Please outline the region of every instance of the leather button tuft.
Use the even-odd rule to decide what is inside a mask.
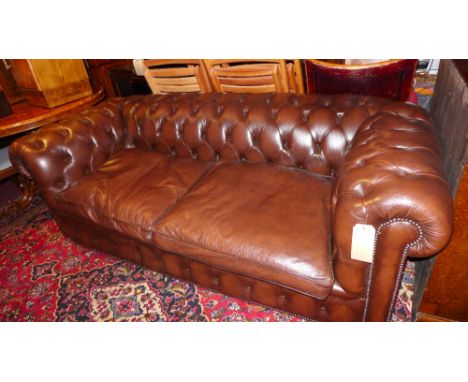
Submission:
[[[45,147],[45,145],[43,141],[39,140],[35,140],[33,144],[33,147],[36,149],[41,149]]]
[[[366,161],[363,159],[358,159],[356,162],[356,167],[364,167],[366,165]]]
[[[278,298],[280,306],[284,309],[284,305],[286,300],[286,296],[283,294],[279,295],[279,298]]]
[[[58,133],[64,138],[67,138],[69,135],[69,131],[67,129],[63,128],[59,130],[58,129]]]
[[[192,111],[191,115],[195,115],[198,111],[200,107],[200,105],[198,104],[194,104],[192,107]]]
[[[400,176],[405,177],[409,175],[410,173],[403,168],[399,168],[394,172],[396,173]]]
[[[365,193],[364,186],[364,184],[360,183],[358,184],[356,184],[353,188],[353,194],[358,197],[364,197]]]

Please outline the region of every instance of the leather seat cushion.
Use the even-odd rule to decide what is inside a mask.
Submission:
[[[140,149],[130,149],[119,152],[93,173],[82,178],[68,189],[61,193],[59,201],[61,209],[69,213],[87,218],[103,226],[120,231],[132,237],[146,241],[151,239],[152,235],[150,229],[153,224],[162,214],[176,203],[199,178],[213,165],[212,163],[174,157]]]
[[[216,164],[171,210],[156,223],[154,241],[161,248],[167,251],[180,254],[218,268],[290,288],[322,300],[330,293],[333,282],[330,252],[330,202],[333,179],[301,170],[267,163],[227,162],[220,161]]]

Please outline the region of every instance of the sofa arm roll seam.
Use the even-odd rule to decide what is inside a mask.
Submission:
[[[393,310],[394,304],[403,272],[403,268],[408,255],[409,250],[411,247],[416,245],[423,240],[423,231],[421,225],[412,220],[401,218],[394,218],[382,223],[377,227],[373,247],[373,257],[372,262],[369,268],[369,281],[366,290],[365,305],[363,315],[363,321],[365,321],[367,315],[369,303],[370,292],[374,282],[374,267],[378,240],[384,228],[392,224],[402,222],[414,225],[418,230],[418,237],[413,241],[405,245],[400,258],[398,276],[393,287],[391,304],[387,318],[388,321]]]
[[[118,100],[109,101],[66,118],[58,122],[46,125],[34,132],[19,138],[10,147],[9,154],[13,164],[21,174],[33,179],[40,189],[55,192],[61,191],[78,178],[95,170],[97,166],[124,145],[125,131],[121,112],[122,102]]]

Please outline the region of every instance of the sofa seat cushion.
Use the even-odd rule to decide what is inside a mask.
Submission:
[[[172,157],[154,152],[138,149],[127,149],[119,152],[93,173],[84,177],[60,194],[59,198],[60,208],[69,213],[83,217],[106,227],[117,230],[137,239],[150,240],[152,236],[150,230],[155,221],[181,198],[194,183],[213,165],[212,163]]]
[[[266,163],[226,162],[220,161],[154,226],[154,241],[163,250],[184,255],[214,267],[281,285],[323,300],[330,293],[333,282],[330,252],[330,204],[332,185],[331,178],[296,169]]]

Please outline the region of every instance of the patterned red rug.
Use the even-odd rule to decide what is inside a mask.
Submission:
[[[298,317],[220,294],[199,286],[164,275],[118,259],[100,252],[81,247],[62,235],[58,227],[41,201],[37,199],[33,206],[0,228],[0,315],[0,321],[303,321]],[[410,262],[407,267],[393,317],[393,321],[409,321],[410,317],[414,278],[414,266]]]

